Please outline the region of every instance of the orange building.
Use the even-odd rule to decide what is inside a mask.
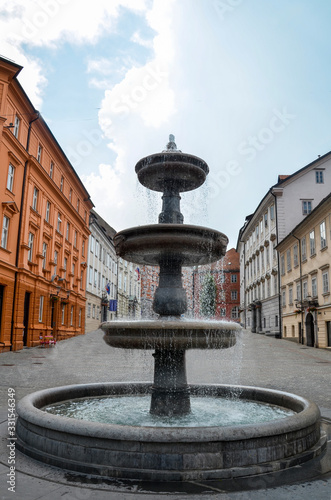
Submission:
[[[26,346],[38,346],[41,336],[52,336],[59,340],[85,332],[85,298],[86,266],[89,230],[89,214],[93,204],[84,186],[47,125],[30,101],[16,78],[22,67],[4,58],[0,58],[0,229],[1,233],[0,252],[0,351],[19,350]]]
[[[240,295],[240,274],[239,255],[233,247],[226,252],[225,256],[218,261],[206,266],[199,266],[194,272],[194,317],[201,317],[201,294],[206,275],[211,274],[214,278],[216,286],[216,309],[214,319],[223,319],[238,322],[240,321],[239,315]]]

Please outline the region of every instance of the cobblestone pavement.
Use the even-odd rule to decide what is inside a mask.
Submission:
[[[189,383],[218,383],[252,385],[291,392],[315,401],[319,405],[323,416],[331,419],[331,351],[311,348],[287,341],[245,331],[234,348],[222,351],[194,350],[187,352],[187,370]],[[129,351],[108,347],[102,340],[102,331],[98,331],[58,343],[55,348],[26,348],[21,351],[0,354],[1,380],[1,392],[0,421],[3,430],[7,414],[7,394],[9,386],[15,389],[17,401],[27,394],[44,388],[81,383],[127,381],[151,381],[153,376],[153,359],[150,352]],[[331,500],[331,479],[328,474],[315,481],[307,482],[303,474],[300,484],[278,486],[276,475],[271,476],[270,482],[259,485],[259,477],[252,480],[251,489],[263,487],[253,491],[223,491],[219,483],[207,491],[202,485],[200,491],[196,483],[184,491],[144,491],[131,484],[116,485],[115,491],[112,485],[75,484],[75,479],[58,470],[38,463],[17,453],[17,487],[16,498],[30,500],[45,499],[97,499],[132,499],[132,495],[137,495],[139,499],[167,497],[182,499],[192,496],[205,499],[216,498],[239,500],[243,499],[319,499]],[[8,470],[6,466],[4,436],[0,468],[0,484],[1,500],[15,498],[13,493],[7,492],[6,477]],[[271,486],[267,490],[263,486]],[[291,479],[289,471],[289,484]]]

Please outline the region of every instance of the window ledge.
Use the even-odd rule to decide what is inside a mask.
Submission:
[[[5,248],[1,246],[0,245],[0,249],[9,254],[13,253],[12,252],[6,248]]]
[[[321,252],[323,252],[327,250],[328,249],[328,245],[325,245],[322,249],[321,247]]]
[[[310,258],[315,258],[316,256],[316,252],[312,254],[311,253]]]
[[[322,296],[325,297],[330,296],[330,291],[324,293],[322,293]]]

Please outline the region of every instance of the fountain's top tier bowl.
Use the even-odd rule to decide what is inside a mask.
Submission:
[[[152,190],[160,192],[165,192],[169,189],[178,193],[193,190],[199,187],[205,182],[209,169],[207,163],[198,157],[188,154],[183,153],[176,149],[168,149],[162,152],[150,155],[141,159],[136,165],[135,170],[137,174],[139,182],[144,186]]]

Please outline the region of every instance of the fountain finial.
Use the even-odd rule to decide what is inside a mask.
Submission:
[[[169,141],[166,147],[167,150],[177,151],[177,146],[175,142],[175,136],[172,134],[170,134],[169,137]]]

